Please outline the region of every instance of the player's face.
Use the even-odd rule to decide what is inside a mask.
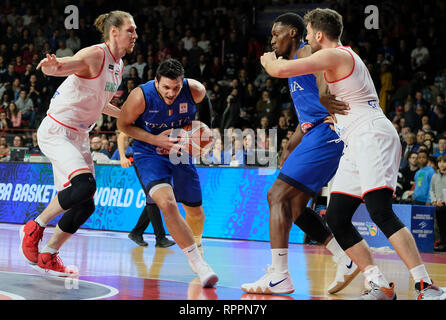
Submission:
[[[290,33],[290,27],[282,24],[281,22],[278,22],[273,25],[271,32],[272,37],[271,40],[271,46],[277,56],[288,56],[290,52],[291,48],[292,40]]]
[[[172,105],[175,100],[179,94],[183,86],[183,78],[179,77],[175,79],[170,79],[166,77],[161,77],[159,81],[155,78],[155,85],[158,92],[163,100],[167,105]]]
[[[134,20],[131,18],[125,18],[123,23],[119,29],[118,39],[118,43],[123,47],[124,47],[127,53],[132,53],[135,45],[136,40],[138,36],[136,32],[136,26]]]
[[[310,46],[312,53],[313,53],[321,49],[321,46],[318,40],[319,38],[320,40],[320,32],[315,32],[311,27],[310,23],[308,23],[306,29],[307,27],[307,34],[306,39],[307,41]]]

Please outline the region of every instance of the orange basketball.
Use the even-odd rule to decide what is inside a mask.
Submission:
[[[181,134],[180,142],[183,146],[181,150],[193,156],[198,156],[203,154],[208,151],[209,148],[213,141],[213,134],[210,128],[206,124],[198,120],[194,120],[183,127]]]

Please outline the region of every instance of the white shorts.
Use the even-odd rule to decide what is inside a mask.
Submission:
[[[42,121],[38,129],[37,134],[38,144],[41,150],[52,163],[54,178],[54,183],[57,190],[60,191],[70,185],[70,178],[76,171],[87,169],[94,175],[94,165],[90,150],[89,133],[74,130],[69,128],[47,116]]]
[[[401,145],[398,134],[390,121],[386,117],[381,117],[365,123],[353,131],[345,143],[343,156],[341,158],[338,169],[334,178],[331,193],[338,193],[350,195],[362,199],[366,193],[377,189],[388,188],[395,192],[401,156]]]

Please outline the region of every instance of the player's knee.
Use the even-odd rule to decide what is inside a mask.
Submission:
[[[268,190],[267,195],[267,200],[270,205],[273,205],[281,203],[284,201],[284,193],[282,189],[281,191],[281,188],[275,185],[274,185]]]
[[[94,200],[91,198],[80,203],[74,206],[68,211],[63,215],[58,224],[59,228],[64,232],[68,233],[73,234],[82,226],[95,211],[95,207]]]
[[[167,198],[159,200],[157,204],[161,212],[165,215],[167,215],[175,211],[177,207],[177,204],[175,199],[170,197]]]
[[[96,191],[96,181],[91,173],[84,173],[78,175],[71,179],[71,185],[69,188],[65,189],[58,193],[58,197],[59,203],[62,208],[66,210],[72,207],[77,204],[85,201],[91,199],[94,195]]]
[[[385,235],[388,238],[396,232],[405,226],[396,215],[393,210],[392,205],[392,191],[388,189],[389,190],[380,190],[374,191],[369,193],[364,196],[366,206],[372,220],[380,229]]]

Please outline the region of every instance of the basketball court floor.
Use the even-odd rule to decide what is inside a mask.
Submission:
[[[290,244],[289,265],[295,288],[295,293],[287,295],[256,295],[244,293],[240,288],[241,283],[257,281],[263,274],[271,260],[268,242],[213,239],[203,238],[205,257],[220,279],[215,289],[203,289],[195,275],[191,270],[185,256],[177,245],[167,248],[155,248],[155,240],[152,234],[144,235],[149,247],[140,247],[127,238],[127,233],[120,232],[98,231],[80,229],[62,249],[60,256],[65,264],[77,269],[80,275],[79,279],[59,278],[42,274],[30,267],[19,252],[19,229],[21,225],[11,224],[0,224],[0,300],[14,300],[18,299],[39,300],[190,300],[349,300],[357,298],[363,289],[363,278],[361,274],[346,288],[336,295],[326,294],[326,289],[334,278],[336,267],[327,250],[323,246],[313,245]],[[388,279],[396,284],[396,292],[399,300],[412,300],[416,299],[412,280],[408,271],[395,253],[391,250],[384,251],[374,250],[376,261]],[[438,286],[446,288],[446,253],[422,253],[422,257],[428,271]],[[43,243],[47,242],[54,228],[47,228],[44,234]]]

